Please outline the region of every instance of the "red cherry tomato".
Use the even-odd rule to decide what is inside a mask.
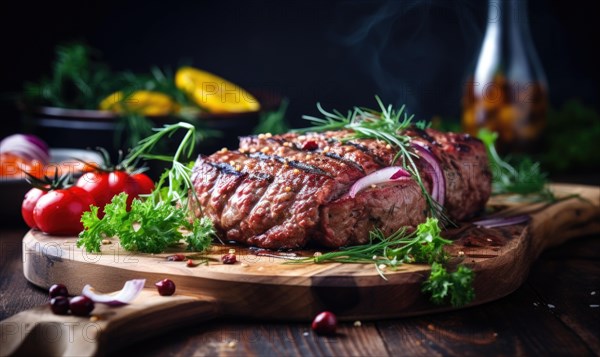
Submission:
[[[37,188],[31,188],[26,194],[22,206],[21,210],[22,216],[26,224],[31,228],[38,228],[34,220],[33,215],[33,211],[38,200],[48,192],[41,190]]]
[[[50,191],[38,200],[33,211],[33,218],[37,227],[45,233],[53,235],[75,235],[83,230],[83,226],[80,220],[83,213],[89,210],[90,205],[95,204],[95,201],[91,194],[76,185],[66,189],[61,189]]]
[[[139,174],[131,175],[123,171],[114,171],[109,174],[109,189],[116,195],[122,192],[128,193],[127,204],[128,209],[129,209],[133,200],[141,194],[148,194],[153,190],[154,184],[150,178],[144,174]]]
[[[102,209],[105,205],[111,201],[114,195],[109,188],[108,179],[109,174],[105,172],[93,171],[95,172],[89,172],[80,177],[76,183],[76,187],[80,187],[91,194],[95,200],[97,206],[101,208],[100,211],[103,214]]]
[[[147,174],[140,173],[138,174],[132,175],[132,177],[136,182],[137,183],[139,188],[140,194],[147,194],[151,193],[154,189],[155,185],[151,178],[146,175]]]
[[[141,194],[149,194],[154,188],[154,183],[148,176],[142,173],[131,175],[124,171],[115,171],[111,172],[91,172],[84,175],[77,181],[76,186],[80,187],[85,190],[91,193],[95,199],[98,206],[102,208],[111,201],[114,196],[124,192],[128,194],[127,204],[129,209],[133,200]]]

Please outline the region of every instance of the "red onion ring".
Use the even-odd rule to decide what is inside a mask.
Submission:
[[[366,188],[376,184],[395,181],[405,178],[409,178],[410,175],[404,168],[396,166],[391,166],[374,172],[356,181],[350,189],[348,195],[353,199],[356,195],[356,194]]]
[[[433,171],[432,180],[432,188],[431,197],[441,206],[443,206],[445,202],[446,192],[445,193],[446,185],[445,176],[438,160],[432,153],[431,151],[422,144],[418,142],[412,142],[411,145],[416,150],[420,157],[424,160],[429,164]]]
[[[530,215],[518,215],[516,216],[506,217],[502,217],[486,219],[472,222],[472,224],[478,226],[486,228],[491,228],[507,226],[514,225],[526,222],[530,220]]]
[[[36,160],[43,164],[47,164],[50,160],[49,147],[39,138],[33,135],[15,134],[3,139],[0,143],[0,153],[13,153],[16,155],[21,156],[30,160]]]
[[[127,304],[134,300],[137,297],[144,287],[146,279],[134,279],[126,282],[121,290],[116,292],[105,294],[95,292],[94,288],[88,284],[84,286],[82,294],[97,303],[103,303],[112,306],[118,306]]]

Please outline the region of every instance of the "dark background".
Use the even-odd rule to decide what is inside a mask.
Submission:
[[[145,73],[152,65],[175,67],[183,63],[192,64],[227,78],[247,88],[266,88],[290,97],[289,117],[295,127],[302,125],[300,114],[314,114],[317,100],[330,108],[346,109],[354,105],[375,106],[373,95],[378,94],[387,102],[406,104],[421,120],[436,115],[459,120],[462,88],[468,69],[478,54],[486,23],[487,1],[463,0],[415,0],[391,2],[373,1],[166,1],[161,3],[104,1],[96,4],[49,2],[34,4],[23,1],[13,3],[0,12],[0,31],[3,35],[2,45],[1,88],[3,99],[0,109],[2,135],[20,130],[20,116],[12,101],[6,99],[7,93],[20,92],[24,81],[34,81],[49,72],[56,44],[80,40],[101,51],[104,59],[114,70],[132,70]],[[552,106],[557,107],[569,98],[581,98],[584,104],[598,108],[598,55],[591,52],[598,45],[597,26],[598,20],[593,1],[530,0],[529,5],[529,22],[534,42],[548,79]]]

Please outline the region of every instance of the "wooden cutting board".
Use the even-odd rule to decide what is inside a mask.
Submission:
[[[216,246],[208,257],[212,260],[206,265],[187,267],[185,262],[168,261],[166,257],[179,252],[175,250],[164,254],[135,254],[123,250],[116,241],[102,247],[102,254],[90,254],[76,247],[76,237],[53,237],[31,230],[23,239],[23,260],[25,277],[34,284],[46,288],[55,283],[64,283],[72,293],[78,294],[85,284],[90,284],[98,290],[107,292],[119,290],[127,279],[147,278],[145,292],[130,305],[118,308],[97,307],[92,314],[100,316],[98,332],[92,340],[58,346],[57,354],[71,353],[88,354],[108,351],[119,346],[120,342],[109,341],[111,336],[130,336],[129,342],[173,327],[221,316],[230,316],[257,319],[310,321],[319,311],[332,310],[342,320],[382,319],[424,314],[453,309],[449,306],[432,305],[421,291],[421,284],[429,275],[428,265],[404,265],[399,270],[385,272],[387,280],[382,279],[373,264],[290,264],[288,260],[272,255],[258,255],[240,246]],[[475,271],[475,299],[470,306],[498,299],[517,289],[526,279],[530,266],[543,250],[579,236],[600,233],[600,187],[562,184],[554,184],[551,188],[559,200],[555,203],[521,203],[510,197],[496,197],[487,205],[498,217],[528,213],[533,218],[526,224],[486,230],[466,224],[454,233],[455,242],[448,250],[453,257],[451,263],[464,263]],[[38,327],[28,329],[34,332],[57,322],[80,321],[83,329],[90,320],[83,318],[52,315],[46,306],[16,315],[2,322],[2,340],[12,341],[2,350],[22,351],[32,333],[10,334],[7,323],[19,326],[26,322]],[[178,287],[174,297],[159,297],[152,284],[164,278],[171,278]],[[239,263],[231,265],[220,264],[220,257],[231,248],[235,248]],[[307,257],[315,252],[300,252]]]

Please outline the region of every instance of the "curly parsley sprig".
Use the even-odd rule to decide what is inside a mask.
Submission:
[[[102,240],[108,237],[118,237],[123,248],[127,250],[151,253],[159,253],[169,246],[176,244],[182,240],[186,241],[188,250],[203,251],[209,248],[216,233],[212,222],[206,217],[196,219],[188,208],[189,191],[194,193],[191,177],[191,163],[182,163],[183,156],[190,157],[193,152],[195,141],[195,126],[183,122],[156,129],[156,133],[140,141],[125,161],[133,162],[141,158],[168,161],[172,163],[172,168],[164,172],[154,190],[147,198],[134,200],[129,211],[126,203],[127,195],[122,193],[113,197],[112,201],[104,207],[104,218],[98,216],[99,208],[94,206],[81,217],[85,229],[80,233],[77,247],[84,246],[87,251],[99,252]],[[172,136],[177,130],[184,128],[187,132],[173,156],[151,154],[152,150],[161,139]]]
[[[452,306],[457,307],[466,305],[473,301],[475,294],[473,286],[474,274],[471,269],[460,264],[455,272],[449,273],[443,265],[439,263],[432,263],[431,272],[429,278],[422,284],[422,291],[431,295],[431,301],[437,305],[441,305],[449,301]]]

